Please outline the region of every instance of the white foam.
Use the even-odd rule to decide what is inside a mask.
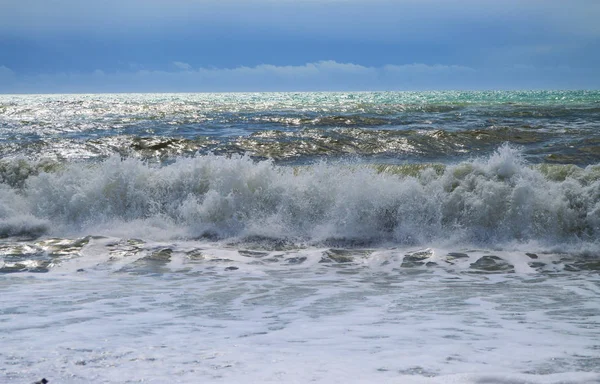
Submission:
[[[15,190],[5,186],[2,192],[14,206],[0,206],[0,218],[29,217],[34,228],[44,222],[51,223],[50,236],[99,234],[138,237],[160,240],[213,234],[223,238],[257,236],[292,241],[298,244],[340,241],[413,245],[450,244],[472,244],[497,245],[533,242],[545,247],[567,246],[580,247],[583,243],[595,250],[600,232],[600,208],[595,197],[600,184],[595,168],[580,170],[563,180],[555,181],[524,163],[518,151],[506,146],[487,159],[479,159],[447,167],[441,176],[429,169],[414,177],[378,172],[372,167],[356,164],[322,163],[300,169],[276,166],[269,162],[255,162],[246,157],[201,156],[182,159],[165,166],[151,165],[138,160],[113,158],[95,165],[71,164],[59,171],[28,177],[23,190]]]
[[[410,274],[365,268],[354,274],[339,274],[348,269],[338,265],[315,264],[312,268],[261,269],[256,267],[234,249],[207,249],[205,267],[185,272],[139,274],[98,267],[75,273],[71,267],[36,276],[6,275],[0,285],[0,322],[3,328],[0,361],[2,378],[8,382],[32,382],[45,376],[52,383],[199,382],[291,382],[352,383],[385,382],[434,384],[443,383],[480,384],[484,383],[521,384],[595,383],[600,379],[597,369],[600,358],[597,352],[599,304],[593,298],[600,294],[598,276],[556,276],[550,279],[520,275],[496,280],[487,275]],[[117,239],[97,239],[86,248],[86,257],[95,253],[95,263],[108,256],[99,250]],[[212,258],[228,258],[241,269],[224,272],[222,263],[210,268]],[[303,255],[314,261],[321,250],[304,250]],[[126,256],[113,262],[124,267],[123,259],[139,256]],[[175,271],[186,264],[171,262]],[[148,245],[149,249],[167,246],[159,243]]]

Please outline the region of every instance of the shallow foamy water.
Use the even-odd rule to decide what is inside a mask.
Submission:
[[[564,255],[499,252],[494,260],[488,250],[449,252],[439,249],[404,249],[352,250],[311,248],[282,251],[251,250],[197,242],[171,244],[102,238],[90,239],[77,257],[67,257],[44,273],[9,273],[0,278],[0,382],[32,382],[46,376],[50,383],[197,382],[283,382],[514,383],[594,383],[599,381],[600,353],[600,278],[594,270],[571,272],[575,263]]]

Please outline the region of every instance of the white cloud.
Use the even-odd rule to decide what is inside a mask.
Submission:
[[[453,65],[429,65],[417,63],[406,65],[387,65],[379,67],[372,67],[349,63],[339,63],[335,61],[321,61],[298,66],[278,66],[265,64],[252,67],[220,68],[202,68],[194,70],[188,65],[179,65],[175,71],[157,71],[147,70],[107,73],[99,70],[89,73],[64,73],[27,76],[19,76],[4,67],[0,67],[0,79],[7,76],[14,80],[1,92],[42,93],[132,92],[193,92],[278,91],[349,91],[372,90],[427,90],[460,89],[569,88],[599,88],[600,84],[589,84],[589,74],[573,70],[565,72],[564,68],[545,68],[534,71],[529,68],[507,68],[501,71],[477,70],[469,67]],[[549,84],[548,78],[556,78],[557,82]]]
[[[413,73],[443,73],[474,72],[475,70],[469,67],[456,65],[440,65],[412,64],[407,65],[387,65],[383,67],[385,71],[392,72],[392,73],[396,72]]]
[[[0,65],[0,93],[5,93],[10,92],[10,89],[13,85],[16,79],[14,71],[5,66]]]
[[[71,74],[51,74],[19,77],[18,88],[26,92],[136,92],[185,91],[189,92],[234,91],[339,90],[404,89],[404,82],[416,87],[415,81],[419,79],[429,81],[437,75],[450,76],[455,72],[462,71],[462,67],[429,66],[422,64],[407,66],[370,67],[349,63],[339,63],[335,61],[321,61],[298,66],[278,66],[266,64],[250,67],[243,66],[234,68],[202,68],[194,70],[186,63],[173,63],[178,70],[172,71],[161,71],[141,70],[133,72],[106,73],[98,71],[88,74],[77,73]]]
[[[0,65],[0,78],[14,77],[12,76],[14,76],[14,71],[13,71],[9,68],[5,66]]]
[[[182,62],[176,61],[175,60],[172,64],[177,68],[181,70],[188,71],[192,69],[192,67],[190,64]]]

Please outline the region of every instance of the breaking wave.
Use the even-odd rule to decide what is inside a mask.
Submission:
[[[112,230],[148,236],[227,239],[232,238],[265,238],[312,244],[336,241],[361,245],[377,243],[417,245],[443,241],[489,245],[511,242],[537,242],[548,245],[585,243],[595,244],[600,236],[600,166],[577,167],[552,165],[532,166],[525,162],[517,149],[503,145],[492,156],[445,166],[437,165],[376,166],[361,164],[324,162],[304,167],[279,166],[270,161],[254,161],[246,156],[229,157],[210,155],[182,158],[167,165],[151,164],[137,159],[112,157],[100,163],[68,163],[57,167],[24,165],[15,168],[5,167],[0,192],[0,236],[25,236],[108,233]]]

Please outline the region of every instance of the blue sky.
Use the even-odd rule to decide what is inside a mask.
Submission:
[[[469,89],[600,89],[600,1],[593,0],[243,0],[4,0],[0,4],[0,93],[95,92],[191,92],[232,91],[388,90]]]

